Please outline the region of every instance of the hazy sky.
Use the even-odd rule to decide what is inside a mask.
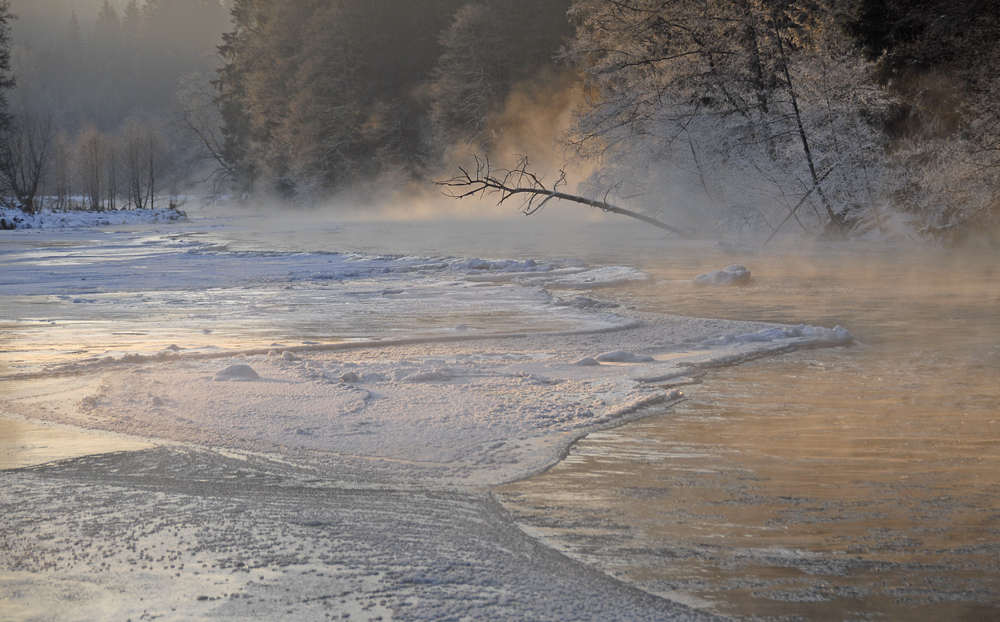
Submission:
[[[12,11],[18,18],[12,24],[15,41],[38,47],[46,45],[63,34],[67,29],[72,12],[76,11],[83,33],[89,31],[104,0],[11,0]],[[109,0],[110,4],[121,13],[129,0]],[[140,7],[144,4],[144,0],[139,0]]]
[[[103,0],[11,0],[12,12],[19,18],[12,23],[14,37],[17,42],[35,45],[41,45],[62,34],[68,26],[72,12],[76,10],[83,32],[88,31],[98,12]],[[120,10],[126,5],[128,0],[109,0],[113,7]]]

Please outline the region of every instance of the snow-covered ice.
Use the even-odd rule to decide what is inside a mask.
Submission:
[[[117,232],[46,234],[44,230],[18,231],[0,251],[0,327],[8,345],[0,356],[5,386],[0,402],[3,417],[155,442],[155,449],[92,457],[2,474],[7,554],[0,563],[1,603],[18,612],[45,593],[63,594],[96,619],[147,615],[169,619],[235,619],[242,616],[311,619],[324,612],[359,619],[711,619],[687,608],[639,592],[543,548],[513,526],[485,488],[535,474],[560,460],[569,445],[586,433],[665,409],[684,397],[675,383],[699,369],[797,348],[849,344],[847,330],[643,314],[574,293],[649,278],[631,266],[591,266],[574,258],[516,260],[344,253],[229,250],[194,226]],[[51,612],[53,619],[72,619],[74,614]]]

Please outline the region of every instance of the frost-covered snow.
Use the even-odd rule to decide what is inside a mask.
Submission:
[[[710,619],[677,605],[639,592],[548,551],[511,526],[483,487],[527,477],[557,462],[572,441],[591,431],[663,410],[684,397],[674,384],[699,369],[795,348],[846,344],[847,330],[641,314],[599,299],[601,287],[649,278],[632,266],[591,266],[575,258],[518,260],[390,255],[363,252],[237,250],[199,224],[119,232],[15,231],[0,250],[0,327],[4,335],[2,416],[154,441],[154,450],[94,457],[1,475],[6,481],[0,500],[12,549],[0,562],[0,605],[18,612],[41,594],[71,592],[92,618],[162,616],[166,619],[313,618],[324,612],[359,619]],[[70,608],[47,617],[69,620],[82,609]]]
[[[174,222],[187,220],[186,214],[181,210],[170,208],[162,208],[131,210],[111,210],[97,211],[81,210],[55,211],[44,209],[34,214],[27,214],[19,209],[0,207],[0,230],[27,229],[72,229]]]

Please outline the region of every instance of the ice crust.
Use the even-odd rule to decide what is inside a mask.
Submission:
[[[803,325],[799,326],[771,328],[753,332],[740,334],[728,333],[699,341],[693,340],[689,343],[695,343],[699,346],[708,348],[733,344],[768,343],[785,340],[793,340],[802,345],[845,345],[851,343],[854,338],[846,329],[838,325],[832,329]]]
[[[0,558],[0,609],[54,619],[323,619],[328,614],[356,619],[708,620],[712,617],[630,588],[540,545],[515,527],[485,487],[529,476],[561,460],[571,443],[586,433],[666,410],[685,395],[675,387],[704,368],[799,348],[847,344],[847,330],[641,314],[599,299],[600,288],[649,278],[631,266],[589,266],[578,259],[516,260],[341,253],[237,251],[172,230],[91,233],[16,231],[0,252],[1,320],[27,328],[10,341],[1,415],[154,441],[155,449],[88,457],[16,472],[0,472],[7,555]],[[124,351],[44,353],[46,332],[105,344],[126,342],[134,331],[136,348]],[[51,594],[63,595],[75,605],[39,611]],[[319,326],[342,339],[306,338],[302,330]],[[251,345],[212,344],[235,330]],[[252,328],[266,320],[283,325],[281,336]],[[32,367],[17,362],[18,353],[48,360]]]
[[[488,485],[523,476],[552,464],[575,436],[637,414],[644,406],[680,397],[655,385],[658,378],[678,378],[691,368],[724,364],[795,348],[848,344],[853,339],[846,329],[638,315],[572,290],[592,290],[649,276],[629,266],[591,266],[579,259],[515,260],[322,252],[231,251],[175,231],[138,231],[96,240],[68,237],[67,244],[1,251],[3,295],[13,302],[46,300],[53,311],[73,309],[76,322],[113,319],[107,341],[127,339],[118,324],[135,325],[140,339],[167,325],[176,332],[157,349],[82,356],[67,355],[22,377],[44,379],[52,374],[100,375],[100,390],[77,401],[77,415],[52,415],[65,410],[28,407],[14,399],[0,397],[0,406],[27,416],[120,433],[243,450],[284,452],[308,459],[354,456],[388,472],[387,478],[426,477],[463,485]],[[253,323],[266,316],[296,324],[335,324],[344,341],[307,340],[303,343],[237,348],[181,342],[178,315],[193,317],[187,333],[207,340],[232,329],[217,321],[206,326],[204,308],[233,323]],[[59,330],[57,317],[38,331]],[[408,461],[406,467],[379,461]],[[450,315],[435,323],[443,308]],[[5,304],[5,314],[20,307]],[[17,316],[13,321],[42,321]]]
[[[796,348],[847,344],[851,334],[841,328],[755,326],[733,321],[646,317],[644,322],[630,322],[622,316],[615,330],[551,332],[452,341],[432,337],[424,340],[350,343],[334,350],[319,344],[296,347],[296,354],[258,351],[205,353],[167,350],[153,357],[125,357],[66,368],[100,375],[99,387],[75,403],[76,414],[67,416],[11,398],[0,398],[0,408],[30,418],[78,425],[111,432],[237,450],[277,453],[299,462],[364,461],[364,469],[394,480],[413,478],[465,485],[493,485],[531,474],[557,461],[568,443],[583,433],[642,415],[646,408],[682,399],[682,393],[656,385],[664,379],[680,379],[696,370]]]

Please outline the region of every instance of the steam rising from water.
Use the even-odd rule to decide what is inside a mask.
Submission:
[[[799,353],[708,374],[704,385],[685,387],[689,399],[673,413],[591,436],[576,446],[567,460],[543,476],[504,488],[504,500],[530,530],[560,549],[656,592],[736,617],[794,615],[811,621],[881,614],[894,621],[929,616],[936,620],[991,620],[997,618],[1000,587],[994,570],[998,468],[997,405],[1000,401],[1000,264],[995,257],[936,251],[833,249],[828,253],[748,255],[741,260],[754,270],[755,282],[741,289],[686,291],[666,284],[704,264],[709,254],[656,260],[661,285],[622,294],[631,304],[686,314],[786,321],[792,317],[849,326],[860,343],[849,350]]]

